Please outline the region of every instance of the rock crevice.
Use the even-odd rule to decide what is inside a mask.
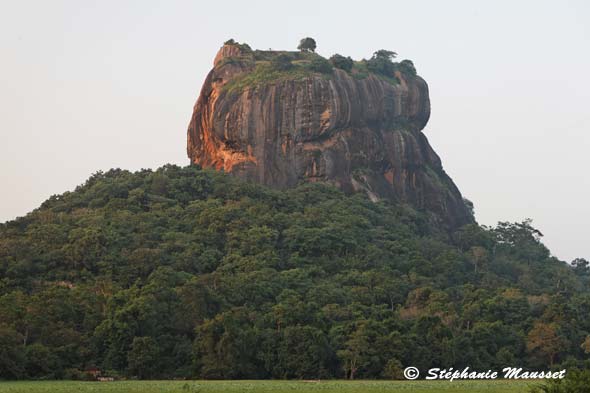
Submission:
[[[225,88],[228,83],[253,71],[255,64],[253,57],[234,45],[223,45],[215,59],[215,65],[205,80],[188,128],[187,154],[193,163],[225,171],[246,179],[277,188],[292,187],[303,181],[320,181],[334,184],[347,192],[363,191],[373,200],[386,199],[407,203],[417,208],[432,211],[450,230],[473,220],[458,189],[444,171],[439,158],[422,132],[430,117],[430,104],[427,84],[422,78],[395,72],[396,84],[372,74],[359,78],[336,68],[330,76],[314,73],[295,79],[282,79],[244,88],[238,91]]]

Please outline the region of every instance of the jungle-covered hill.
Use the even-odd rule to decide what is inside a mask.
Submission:
[[[579,258],[573,267],[551,256],[531,222],[501,223],[493,229],[470,224],[449,235],[435,227],[427,214],[404,205],[370,201],[360,193],[350,196],[331,186],[310,183],[284,191],[274,190],[213,171],[167,165],[159,169],[130,172],[118,169],[95,174],[74,191],[50,198],[29,215],[0,225],[0,378],[79,378],[84,370],[96,366],[108,374],[144,378],[396,378],[404,367],[470,367],[483,370],[511,366],[545,368],[558,364],[581,364],[590,350],[590,297],[587,262]]]

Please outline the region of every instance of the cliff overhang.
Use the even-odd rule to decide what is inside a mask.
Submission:
[[[203,85],[188,128],[187,152],[191,162],[202,166],[226,171],[242,178],[277,188],[293,187],[301,182],[325,182],[333,184],[348,192],[364,192],[374,201],[385,199],[402,202],[433,213],[447,227],[452,229],[474,220],[455,184],[444,171],[439,158],[422,132],[430,116],[430,103],[427,83],[415,73],[396,69],[389,75],[370,72],[359,61],[349,70],[325,66],[326,60],[313,53],[268,51],[253,51],[246,46],[233,43],[222,46],[215,58],[214,65]],[[286,57],[290,60],[285,67],[276,64]]]

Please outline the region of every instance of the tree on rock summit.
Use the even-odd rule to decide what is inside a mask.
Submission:
[[[308,37],[301,39],[297,49],[303,52],[315,52],[316,46],[317,48],[316,42],[313,38],[309,37]]]

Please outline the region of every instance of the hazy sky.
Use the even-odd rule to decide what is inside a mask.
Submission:
[[[430,85],[432,116],[425,132],[448,172],[465,196],[474,202],[478,221],[486,225],[532,217],[554,255],[569,261],[576,256],[590,259],[590,173],[590,2],[586,1],[317,1],[58,1],[0,1],[0,222],[24,215],[51,195],[73,189],[96,170],[155,168],[166,163],[189,164],[185,154],[186,130],[195,100],[220,44],[229,38],[247,42],[254,48],[295,49],[300,37],[314,36],[320,54],[329,56],[336,52],[360,59],[381,48],[398,51],[401,59],[410,58]]]

